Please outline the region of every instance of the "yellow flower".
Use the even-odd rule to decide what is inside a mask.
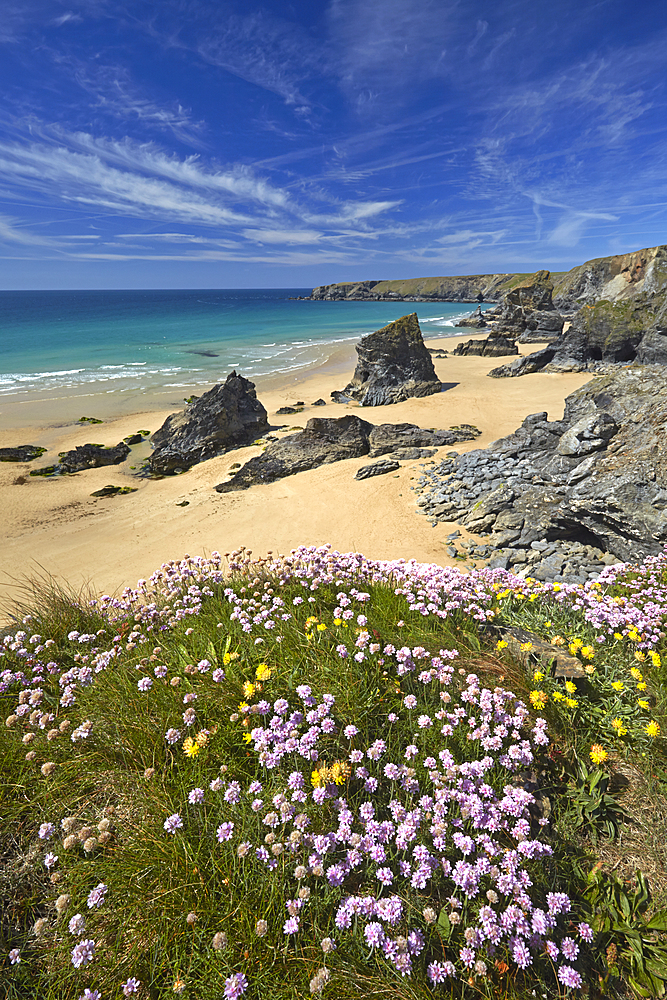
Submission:
[[[628,631],[628,638],[634,642],[639,641],[640,636],[636,629],[630,628]]]
[[[244,701],[239,704],[238,709],[239,712],[245,712],[249,709],[249,705]]]
[[[199,747],[203,747],[207,745],[209,740],[209,736],[207,732],[202,730],[195,735],[195,740]]]
[[[646,657],[643,651],[637,650],[636,650],[634,654],[635,659],[640,662],[643,662],[646,658]]]
[[[566,645],[566,641],[561,635],[557,634],[551,637],[551,641],[553,645],[558,646]]]
[[[593,659],[595,654],[595,649],[591,646],[583,646],[581,650],[582,656],[586,659]]]
[[[638,704],[642,709],[647,710],[648,710],[650,706],[648,701],[642,699],[638,699]]]
[[[623,682],[619,681],[615,681],[610,684],[615,691],[620,692],[624,690],[624,686]]]
[[[245,733],[244,732],[243,737],[244,742],[249,743],[252,741],[252,735],[249,733]]]
[[[637,684],[637,690],[640,691],[646,691],[647,689],[647,685],[645,682],[641,682]]]
[[[533,677],[534,681],[538,683],[544,680],[544,673],[543,673],[539,671],[535,671]]]
[[[319,770],[313,770],[311,773],[311,782],[312,786],[316,788],[322,786],[322,781]]]
[[[660,725],[656,721],[652,720],[645,726],[645,731],[648,736],[653,737],[657,737],[660,733]]]
[[[534,708],[538,710],[543,710],[548,699],[548,695],[544,691],[534,690],[530,692],[529,697],[531,703]]]
[[[594,764],[599,765],[608,759],[608,752],[599,744],[592,745],[589,755]]]
[[[499,640],[496,644],[496,649],[499,651],[507,647],[508,646],[508,642],[504,640]]]
[[[559,691],[555,691],[552,695],[552,697],[553,701],[558,702],[563,701],[565,697],[563,693]]]
[[[595,667],[591,664],[587,664],[584,668],[586,674],[590,676],[591,675],[595,673]]]
[[[617,640],[621,640],[623,639],[623,635],[622,634],[618,632],[614,632],[614,638]]]
[[[270,667],[264,663],[260,663],[256,669],[256,679],[261,682],[269,679],[272,675],[272,671]]]
[[[651,651],[650,656],[654,667],[659,667],[661,664],[661,659],[659,654],[655,651]]]
[[[317,629],[318,631],[322,631],[327,630],[327,628],[326,624],[322,623],[318,623],[317,625]]]
[[[576,650],[582,648],[583,644],[582,640],[578,638],[571,640],[570,649],[574,648]]]
[[[547,621],[545,624],[545,628],[551,628],[553,624],[551,621]]]
[[[565,703],[567,707],[572,709],[577,707],[578,703],[579,702],[575,699],[571,698],[566,698]]]
[[[628,730],[623,721],[623,720],[618,717],[612,720],[611,725],[614,729],[619,737],[626,735],[628,732]]]
[[[560,584],[556,582],[553,584],[553,588],[554,592],[558,592],[561,588]]]
[[[532,593],[529,598],[529,602],[533,602],[537,599],[539,595],[536,593]]]
[[[249,681],[245,681],[242,687],[243,694],[245,698],[251,698],[255,692],[255,685]]]
[[[520,650],[523,651],[527,651],[531,650],[533,647],[533,643],[529,641],[524,643],[520,644]]]
[[[223,655],[223,665],[228,665],[231,661],[231,656],[228,652]]]
[[[351,766],[346,762],[335,761],[329,770],[329,778],[338,785],[343,784],[346,779],[351,775]]]
[[[187,757],[192,758],[196,757],[200,751],[201,747],[195,740],[188,736],[183,743],[183,750]]]
[[[636,667],[631,667],[630,672],[631,676],[637,681],[641,682],[643,680],[643,676],[640,670]]]
[[[340,626],[342,622],[342,619],[340,618],[334,618],[333,622],[335,626]]]
[[[577,689],[575,684],[571,681],[565,681],[565,688],[568,693],[573,694],[575,693]]]

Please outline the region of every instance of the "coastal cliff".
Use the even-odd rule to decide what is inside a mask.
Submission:
[[[427,277],[408,279],[349,282],[341,282],[315,287],[310,298],[316,300],[328,300],[446,301],[461,302],[501,301],[505,293],[529,275],[521,273],[499,273],[461,276]]]

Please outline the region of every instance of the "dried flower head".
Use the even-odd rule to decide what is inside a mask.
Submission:
[[[62,845],[65,850],[70,850],[74,848],[79,842],[78,836],[74,834],[70,834],[63,839]]]
[[[219,931],[214,936],[212,940],[212,946],[215,951],[221,951],[225,949],[228,944],[228,940],[227,936],[225,932]]]
[[[197,915],[194,911],[190,911],[186,917],[186,923],[191,926],[194,926],[198,919]]]
[[[93,852],[97,846],[98,842],[94,835],[86,839],[83,843],[83,848],[85,853],[89,854]]]
[[[255,932],[260,938],[265,936],[268,930],[268,924],[266,920],[261,919],[256,922]]]
[[[155,772],[155,768],[151,767],[145,769],[144,774],[144,778],[148,780],[149,780],[154,776]]]
[[[71,898],[69,894],[62,894],[57,897],[55,902],[55,906],[58,916],[61,916],[67,909]]]
[[[38,918],[33,927],[33,931],[36,936],[40,938],[47,928],[48,924],[48,920],[45,918]]]
[[[35,759],[37,755],[36,751],[32,750],[27,753],[26,752],[25,758],[27,761],[31,761]]]
[[[55,770],[57,766],[56,762],[45,762],[41,767],[41,772],[44,777],[49,777]]]

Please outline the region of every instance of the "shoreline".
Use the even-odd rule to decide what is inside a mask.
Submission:
[[[243,463],[261,450],[251,445],[201,463],[183,475],[157,480],[139,478],[131,468],[151,451],[147,441],[135,447],[125,464],[49,479],[28,476],[30,469],[52,463],[57,453],[90,441],[111,446],[141,428],[154,432],[169,414],[184,405],[174,396],[166,405],[120,412],[96,426],[78,424],[80,397],[69,398],[70,419],[62,406],[59,419],[0,429],[0,446],[28,443],[48,447],[49,453],[31,463],[0,463],[0,490],[5,518],[4,543],[0,563],[0,620],[27,577],[44,574],[78,589],[87,586],[97,594],[114,592],[147,577],[167,560],[246,546],[255,553],[286,552],[297,546],[329,543],[340,551],[356,550],[374,559],[403,558],[454,566],[445,550],[447,534],[459,526],[440,523],[434,528],[416,512],[410,481],[419,475],[420,462],[404,462],[397,473],[355,482],[356,470],[369,462],[368,456],[334,463],[239,493],[219,494],[212,487],[226,479],[233,463]],[[498,358],[460,357],[433,358],[436,371],[444,386],[442,393],[378,408],[330,402],[330,391],[344,387],[353,370],[356,357],[353,343],[305,371],[256,378],[257,395],[267,410],[270,424],[301,428],[313,416],[339,417],[351,411],[374,423],[413,423],[423,427],[447,427],[461,423],[471,423],[483,431],[478,439],[455,446],[459,453],[482,447],[515,430],[527,414],[546,409],[551,420],[561,418],[565,396],[591,379],[589,374],[537,374],[509,380],[488,379],[487,372],[499,363]],[[427,346],[448,350],[475,334],[466,330],[461,336],[426,338]],[[108,484],[132,487],[136,492],[110,498],[93,498],[90,493]],[[277,417],[277,408],[305,400],[303,412]],[[531,353],[541,345],[520,345],[521,353]],[[326,407],[311,407],[319,396],[327,401]],[[439,450],[436,462],[449,448]]]

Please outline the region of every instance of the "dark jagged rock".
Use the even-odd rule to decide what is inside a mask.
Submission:
[[[60,455],[57,471],[63,473],[72,473],[82,471],[86,469],[114,465],[122,463],[130,452],[129,446],[122,441],[114,447],[105,447],[95,444],[85,444]]]
[[[469,424],[447,430],[423,429],[411,423],[392,424],[386,423],[372,426],[369,438],[369,454],[371,458],[395,452],[399,449],[405,449],[436,448],[468,440],[472,440],[481,433],[478,429]]]
[[[130,435],[123,439],[125,443],[131,446],[142,443],[143,441],[143,437],[138,431],[137,433]]]
[[[276,411],[277,415],[282,415],[295,414],[299,412],[298,408],[290,406],[283,406]]]
[[[316,406],[324,406],[326,405],[326,401],[321,398],[316,399],[311,405]]]
[[[540,270],[533,275],[518,283],[506,292],[497,316],[497,327],[500,332],[506,332],[519,337],[521,342],[556,339],[561,333],[563,326],[563,318],[555,310],[552,297],[554,287],[549,271]]]
[[[659,365],[618,369],[585,385],[567,397],[563,420],[549,422],[545,412],[529,415],[518,430],[483,450],[470,452],[428,474],[430,492],[418,502],[428,516],[448,521],[459,518],[471,532],[490,533],[490,543],[521,573],[541,579],[564,579],[582,582],[616,559],[632,561],[659,552],[667,540],[667,456],[663,444],[667,428],[667,369]]]
[[[494,357],[512,355],[517,355],[520,351],[513,341],[502,335],[494,335],[484,339],[472,339],[457,346],[452,353],[457,356],[475,356]]]
[[[446,430],[426,430],[407,423],[374,425],[351,414],[340,418],[311,418],[303,431],[270,443],[263,453],[250,459],[230,480],[215,487],[221,493],[243,490],[257,483],[266,483],[325,464],[363,455],[374,457],[389,454],[398,458],[417,449],[419,457],[430,457],[435,448],[466,440],[473,440],[481,432],[469,424]],[[430,445],[426,456],[421,453]]]
[[[401,468],[399,461],[386,460],[382,460],[360,468],[355,475],[355,480],[361,480],[394,472]]]
[[[369,437],[373,425],[352,414],[337,418],[311,418],[303,431],[270,444],[262,454],[251,459],[228,481],[215,487],[216,491],[222,493],[243,490],[257,483],[268,483],[302,471],[308,470],[320,465],[367,454],[369,450]]]
[[[268,430],[267,412],[256,396],[254,383],[232,371],[223,384],[219,383],[183,410],[170,415],[151,438],[155,450],[149,460],[151,470],[157,474],[170,474],[179,469],[184,470],[198,463],[249,443]]]
[[[342,391],[330,394],[337,401],[356,400],[363,406],[373,406],[397,403],[408,398],[430,395],[441,391],[442,386],[436,375],[431,357],[424,344],[416,313],[412,313],[363,338],[356,347],[358,361],[352,380]]]
[[[487,326],[487,321],[482,313],[481,304],[472,314],[459,320],[455,325],[457,327],[466,327],[482,329]]]
[[[614,302],[643,295],[651,296],[663,292],[667,283],[667,246],[662,245],[613,256],[589,260],[557,278],[554,299],[555,307],[562,311],[571,312],[586,304],[590,305],[601,300]]]
[[[23,445],[19,446],[0,448],[0,462],[29,462],[39,457],[48,450],[40,446],[28,445]]]
[[[122,487],[112,485],[108,485],[90,494],[93,497],[109,497],[128,494],[132,492],[137,492],[136,488],[126,486]]]

